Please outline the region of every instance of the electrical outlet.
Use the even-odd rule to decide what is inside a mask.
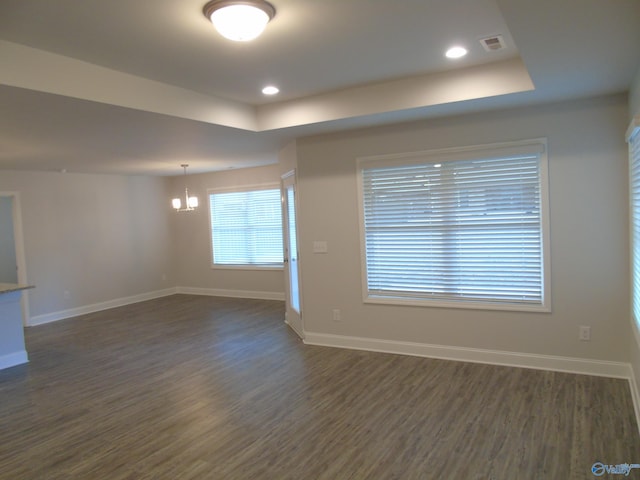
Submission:
[[[579,340],[584,341],[590,341],[591,335],[591,330],[590,326],[580,326],[579,329]]]
[[[336,322],[341,322],[342,320],[341,315],[341,311],[338,309],[334,309],[333,312],[333,321]]]
[[[67,290],[66,289],[63,293],[63,298],[66,300],[70,299],[70,292]]]

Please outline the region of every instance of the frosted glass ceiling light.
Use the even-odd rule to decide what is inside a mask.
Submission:
[[[275,15],[275,8],[269,2],[262,0],[212,0],[205,5],[203,9],[204,16],[208,17],[220,34],[226,38],[235,41],[249,41],[254,39],[260,35],[265,29],[267,24]]]
[[[172,205],[174,209],[178,212],[183,212],[194,211],[198,206],[198,198],[194,196],[189,197],[188,189],[186,186],[186,180],[185,183],[185,207],[182,207],[182,203],[180,198],[176,198],[172,199]],[[188,164],[183,164],[181,166],[183,167],[185,176],[186,178]]]

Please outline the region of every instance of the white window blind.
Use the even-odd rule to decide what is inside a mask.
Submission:
[[[632,303],[633,315],[638,326],[640,329],[640,125],[632,125],[628,139],[629,143],[630,179],[630,188],[632,247]]]
[[[282,222],[280,189],[275,188],[227,192],[211,192],[209,196],[213,265],[219,265],[281,266],[283,261]]]
[[[362,208],[367,298],[463,303],[541,307],[545,306],[545,277],[541,157],[542,145],[522,149],[498,151],[491,153],[467,151],[463,153],[408,161],[397,159],[361,164]]]

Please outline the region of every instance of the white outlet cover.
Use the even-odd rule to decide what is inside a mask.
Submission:
[[[316,253],[322,253],[320,254],[328,253],[328,245],[326,241],[314,241],[313,244],[313,252]]]
[[[583,341],[589,341],[591,336],[591,328],[588,326],[581,326],[579,330],[579,339]]]

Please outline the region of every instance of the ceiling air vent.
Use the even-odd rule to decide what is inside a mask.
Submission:
[[[494,35],[494,36],[483,38],[479,40],[485,51],[490,52],[501,50],[506,48],[506,43],[505,45],[504,39],[502,35]]]

